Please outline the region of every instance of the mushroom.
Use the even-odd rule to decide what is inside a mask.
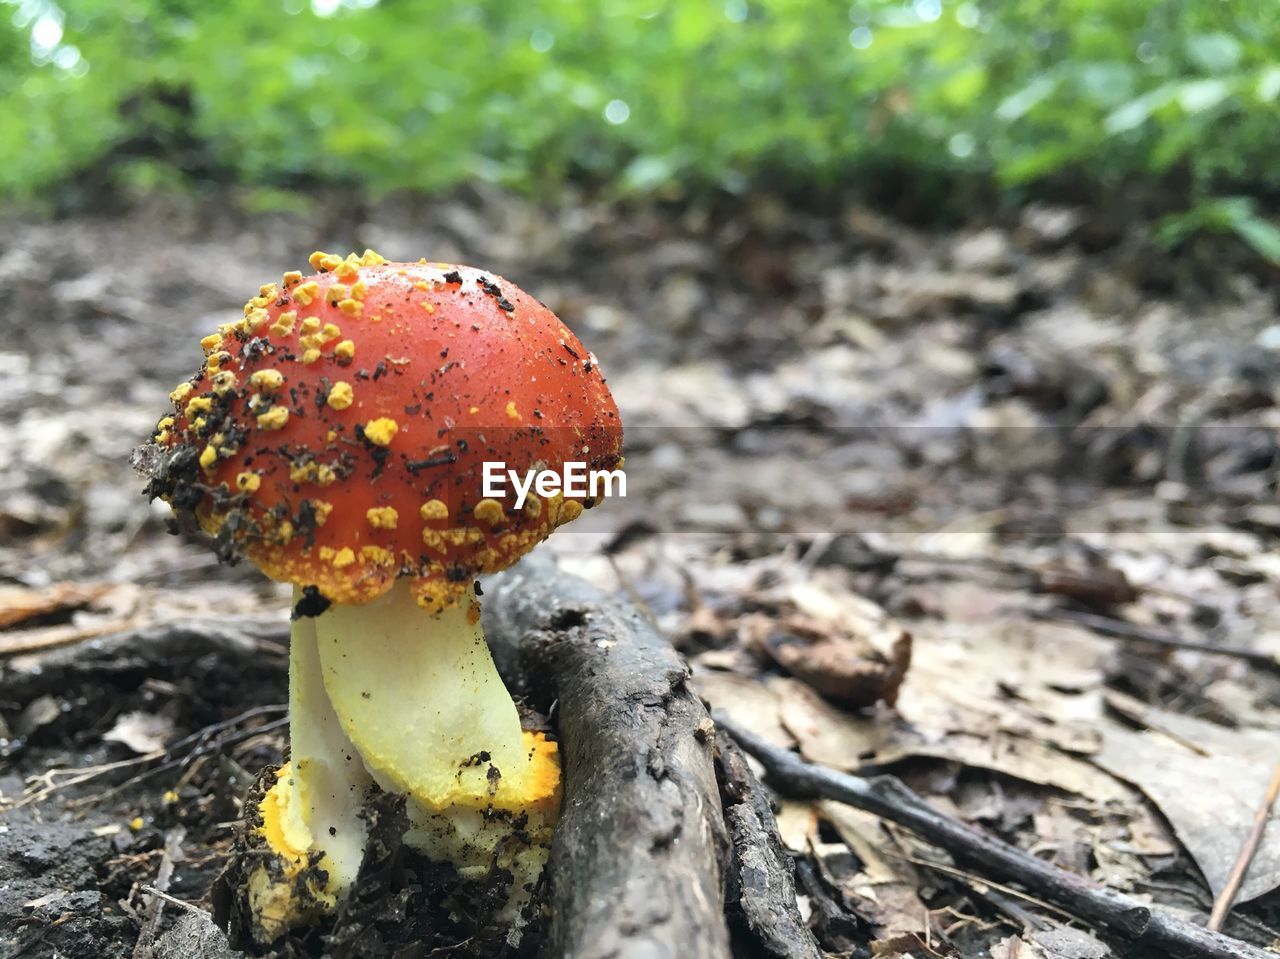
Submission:
[[[497,673],[480,627],[475,578],[507,567],[593,502],[585,497],[529,494],[523,503],[482,495],[482,464],[500,460],[510,468],[559,470],[572,461],[607,471],[621,466],[621,420],[593,356],[551,311],[513,284],[473,268],[436,263],[392,263],[368,250],[362,257],[314,253],[311,276],[291,271],[247,302],[243,318],[202,339],[206,364],[170,395],[175,411],[159,421],[152,441],[162,449],[146,492],[195,517],[226,560],[245,554],[269,576],[294,585],[289,674],[290,757],[260,802],[246,811],[254,841],[273,852],[248,872],[247,893],[253,935],[263,944],[338,907],[358,875],[367,842],[366,802],[373,787],[405,797],[409,828],[404,840],[434,860],[451,862],[463,878],[488,875],[495,865],[514,876],[507,914],[520,910],[540,872],[560,801],[557,745],[542,733],[523,731],[516,706]]]

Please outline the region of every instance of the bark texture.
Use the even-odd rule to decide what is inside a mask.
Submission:
[[[733,853],[726,891],[729,915],[736,932],[735,942],[746,955],[759,955],[777,959],[821,959],[822,953],[813,935],[804,922],[797,905],[793,863],[784,846],[768,797],[734,740],[722,735],[718,740],[717,766],[726,821],[731,832]]]
[[[554,715],[564,762],[565,802],[548,863],[548,898],[553,916],[545,953],[572,959],[728,959],[731,953],[724,901],[724,876],[732,853],[714,765],[714,727],[700,698],[690,689],[688,669],[681,658],[632,605],[610,599],[583,581],[559,572],[551,561],[533,557],[486,582],[485,628],[500,669],[511,687]]]

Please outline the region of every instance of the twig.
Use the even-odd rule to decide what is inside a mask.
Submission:
[[[144,884],[139,888],[142,892],[158,898],[192,913],[202,916],[212,922],[211,914],[195,904],[176,897],[151,885]]]
[[[155,881],[152,886],[142,886],[143,890],[152,890],[147,895],[146,909],[132,955],[133,959],[150,959],[163,910],[164,901],[168,899],[167,890],[170,884],[175,863],[183,859],[181,844],[186,836],[186,829],[179,824],[167,833]]]
[[[1160,954],[1195,959],[1274,959],[1274,955],[1243,942],[1152,909],[1144,903],[1066,871],[934,809],[893,776],[861,778],[811,764],[749,732],[717,712],[715,721],[764,766],[771,781],[791,796],[829,798],[859,808],[896,823],[1001,882],[1015,883],[1045,900],[1053,902],[1077,918],[1100,927],[1126,941],[1151,948]]]
[[[84,626],[65,624],[24,630],[0,637],[0,656],[13,656],[36,652],[125,631],[139,622],[135,617],[124,617]]]
[[[141,765],[164,756],[165,750],[155,750],[150,752],[124,760],[75,769],[51,769],[29,781],[33,785],[39,782],[45,782],[44,786],[16,801],[3,807],[4,812],[41,801],[59,790],[90,781],[115,770]],[[53,781],[55,777],[69,774],[72,778],[57,782]]]
[[[758,954],[776,959],[819,959],[823,954],[796,904],[792,860],[785,848],[764,788],[758,782],[744,754],[730,737],[717,739],[716,767],[724,813],[733,846],[726,875],[725,901],[728,913],[759,945]]]
[[[80,808],[99,804],[103,801],[151,777],[176,768],[181,768],[201,756],[223,747],[234,745],[253,737],[285,726],[289,720],[286,716],[270,722],[234,733],[222,738],[216,738],[200,744],[185,754],[171,759],[164,763],[134,775],[127,780],[100,793],[71,800],[67,804],[68,808]]]
[[[283,712],[288,708],[283,704],[271,704],[251,708],[231,718],[204,727],[164,748],[116,762],[77,769],[50,770],[41,777],[47,785],[4,807],[3,812],[43,801],[57,791],[90,781],[115,770],[145,765],[150,762],[170,757],[170,761],[134,777],[103,795],[109,795],[141,779],[178,765],[182,765],[209,750],[212,736],[261,715]],[[252,729],[245,734],[256,734],[284,724],[285,720],[278,720]],[[192,743],[200,743],[193,750],[175,759],[178,752]],[[70,779],[54,783],[53,776],[71,775]],[[212,745],[226,744],[227,741],[213,739]]]
[[[1280,792],[1280,764],[1276,764],[1266,794],[1257,812],[1249,834],[1233,867],[1226,883],[1215,901],[1206,928],[1216,931],[1220,929],[1232,907],[1240,887],[1259,848],[1269,820],[1271,810]]]
[[[1205,654],[1225,656],[1242,660],[1274,672],[1280,672],[1280,659],[1263,651],[1234,644],[1213,645],[1183,639],[1166,631],[1145,627],[1110,617],[1087,612],[1060,608],[1028,610],[1030,617],[1041,620],[1069,622],[1084,626],[1102,635],[1115,638],[1130,639],[1168,648],[1193,651]]]
[[[983,885],[1013,898],[1024,901],[1056,914],[1067,920],[1075,919],[1073,914],[1047,901],[1019,890],[1007,884],[998,882],[955,867],[920,857],[885,849],[882,854],[925,868],[962,881],[971,886]]]

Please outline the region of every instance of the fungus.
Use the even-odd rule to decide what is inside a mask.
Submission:
[[[313,254],[314,274],[286,273],[280,285],[246,303],[244,319],[224,326],[202,342],[219,357],[171,394],[175,409],[161,420],[152,439],[163,451],[147,491],[196,518],[226,556],[246,555],[270,576],[295,587],[289,673],[290,758],[260,803],[246,811],[256,843],[273,853],[249,868],[247,891],[253,934],[263,945],[337,907],[357,878],[368,837],[363,809],[373,788],[404,796],[410,826],[404,840],[434,860],[451,862],[463,878],[483,877],[496,867],[513,875],[508,917],[526,901],[543,863],[560,801],[557,745],[542,733],[525,731],[482,637],[474,578],[505,568],[588,505],[560,494],[531,498],[520,510],[482,495],[482,463],[499,460],[519,469],[556,469],[573,460],[604,471],[620,466],[621,426],[613,399],[587,351],[550,310],[509,282],[460,265],[388,263],[369,251],[363,257]]]

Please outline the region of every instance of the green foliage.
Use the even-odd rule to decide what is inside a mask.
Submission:
[[[536,191],[578,174],[626,192],[714,183],[734,190],[763,174],[823,185],[860,183],[874,195],[873,171],[900,168],[922,178],[991,177],[1013,189],[1063,175],[1105,186],[1148,179],[1181,183],[1189,204],[1221,191],[1276,191],[1280,184],[1275,158],[1280,100],[1280,22],[1272,0],[941,0],[833,2],[822,0],[501,0],[469,5],[400,0],[0,0],[0,194],[28,195],[105,159],[158,158],[196,175],[215,173],[272,189],[323,179],[379,191],[438,188],[476,177]],[[1229,227],[1247,238],[1258,218],[1253,212]],[[145,164],[128,168],[145,182],[159,175]]]
[[[1185,213],[1164,218],[1157,233],[1157,240],[1169,247],[1177,246],[1193,235],[1199,233],[1232,233],[1272,264],[1280,266],[1280,227],[1258,215],[1253,199],[1245,197],[1226,197],[1201,201]]]

